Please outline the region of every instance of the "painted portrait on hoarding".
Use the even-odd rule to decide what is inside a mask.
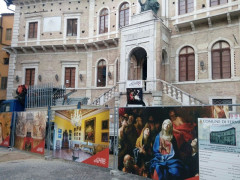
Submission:
[[[198,118],[209,118],[213,117],[217,114],[222,117],[226,116],[227,112],[226,108],[216,108],[212,106],[206,107],[171,107],[125,108],[119,108],[119,126],[118,135],[119,141],[118,148],[119,146],[118,161],[118,169],[127,172],[154,179],[164,180],[171,179],[187,179],[193,177],[198,177],[199,173],[198,154],[198,127]]]
[[[15,147],[21,150],[23,150],[41,154],[44,154],[45,138],[46,125],[47,117],[47,112],[45,111],[40,111],[38,112],[18,112],[17,115],[16,121],[15,142]]]
[[[91,108],[87,109],[59,110],[55,112],[54,127],[57,131],[57,136],[53,134],[54,138],[53,143],[53,156],[57,158],[74,161],[76,162],[89,164],[93,165],[107,168],[109,164],[109,113],[110,115],[109,109],[92,109]]]
[[[11,124],[12,114],[11,112],[3,112],[5,113],[0,113],[0,146],[3,146],[8,147],[10,142],[10,128]]]

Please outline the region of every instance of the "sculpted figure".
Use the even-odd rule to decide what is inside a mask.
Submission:
[[[157,14],[157,12],[160,6],[158,2],[156,1],[158,0],[146,0],[146,2],[144,3],[142,3],[142,0],[138,0],[139,4],[140,2],[141,8],[141,12],[151,10],[156,14]]]

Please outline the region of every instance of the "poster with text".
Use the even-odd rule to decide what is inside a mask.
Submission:
[[[122,171],[154,179],[164,180],[173,179],[199,179],[198,146],[198,118],[202,118],[206,117],[210,118],[218,116],[225,119],[228,115],[228,108],[208,106],[202,107],[191,107],[137,107],[119,108],[119,124],[118,137],[119,141],[118,148],[118,169]]]
[[[45,111],[40,111],[38,112],[18,112],[17,115],[16,121],[15,142],[15,147],[21,150],[23,150],[35,153],[44,154],[45,140],[45,136],[47,117],[47,112]]]
[[[240,179],[240,119],[227,119],[205,118],[199,118],[198,123],[199,121],[199,161],[200,179],[206,180],[210,179],[215,180],[223,179],[228,180]]]
[[[54,126],[55,132],[52,137],[53,141],[53,156],[58,158],[75,161],[108,168],[109,162],[109,109],[75,109],[73,110],[61,110],[55,111]]]
[[[0,146],[3,146],[8,147],[10,142],[10,129],[11,125],[12,113],[10,112],[3,112],[5,113],[0,113]]]

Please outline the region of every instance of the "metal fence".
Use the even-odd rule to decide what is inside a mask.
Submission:
[[[57,99],[64,98],[66,92],[66,88],[63,86],[53,86],[53,84],[43,84],[45,85],[29,86],[28,88],[25,103],[25,107],[28,108],[46,107],[51,106],[55,106],[56,104]]]

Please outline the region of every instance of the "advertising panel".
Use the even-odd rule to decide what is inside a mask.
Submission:
[[[205,118],[199,118],[198,123],[199,121],[199,161],[200,179],[206,180],[209,179],[215,180],[222,179],[228,180],[236,179],[240,179],[240,119],[227,119]]]
[[[109,160],[109,109],[75,109],[73,110],[63,110],[55,111],[54,127],[55,131],[53,140],[53,156],[59,158],[75,161],[108,168]]]
[[[122,171],[154,179],[164,180],[173,179],[191,179],[189,178],[199,179],[199,166],[198,143],[198,118],[211,118],[217,116],[225,117],[228,113],[226,109],[210,107],[152,107],[119,108],[119,127],[118,134],[119,142],[118,146],[119,150],[118,157],[118,169]]]
[[[0,113],[0,146],[3,146],[7,147],[9,146],[10,136],[10,128],[11,124],[12,114],[11,112],[3,112],[5,113]]]
[[[41,111],[37,112],[17,112],[16,122],[15,141],[15,147],[21,150],[29,151],[35,153],[44,154],[45,138],[46,127],[47,117],[47,112],[45,111]]]

